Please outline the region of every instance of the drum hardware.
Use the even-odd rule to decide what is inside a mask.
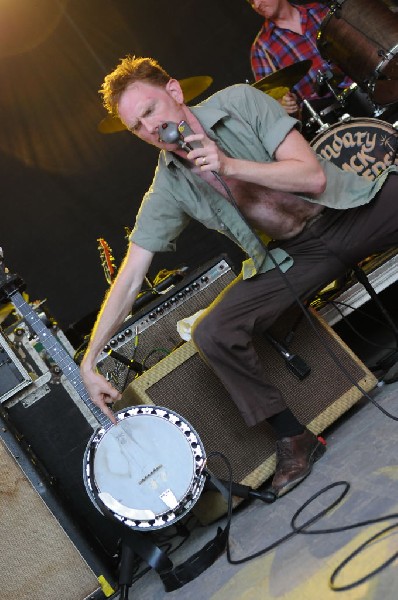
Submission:
[[[339,66],[342,71],[353,79],[368,94],[371,101],[384,106],[398,101],[398,16],[393,12],[382,2],[373,2],[369,0],[336,0],[331,6],[330,10],[322,22],[317,37],[317,46],[320,53],[323,58]]]
[[[332,93],[335,101],[317,112],[308,99],[303,101],[303,105],[306,109],[309,115],[305,122],[305,129],[315,135],[319,134],[335,123],[345,123],[354,118],[365,117],[378,118],[386,111],[386,107],[382,107],[375,104],[370,100],[369,95],[365,92],[355,83],[337,93],[337,91],[330,83],[330,76],[326,75],[328,88]],[[318,72],[320,78],[326,77],[324,72]],[[315,131],[311,130],[314,125],[319,126]]]
[[[318,70],[316,77],[316,82],[318,87],[319,95],[321,95],[322,88],[326,86],[335,98],[337,99],[338,95],[337,96],[335,88],[332,84],[332,82],[336,82],[335,74],[333,73],[331,69],[328,69],[324,71]]]
[[[315,133],[319,133],[319,132],[323,131],[330,126],[322,120],[320,114],[313,108],[311,104],[308,100],[304,99],[303,101],[303,105],[307,110],[310,116],[307,120],[305,124],[306,129],[311,129],[312,125],[316,124],[318,127]]]
[[[314,135],[318,134],[328,128],[330,124],[330,117],[339,115],[339,112],[345,108],[347,101],[347,92],[348,88],[339,94],[332,82],[335,82],[335,76],[330,68],[325,71],[318,70],[316,80],[319,93],[326,86],[331,94],[331,103],[318,111],[314,108],[309,100],[303,99],[303,105],[310,116],[305,120],[305,128],[307,132],[311,132],[313,125],[317,126]],[[351,117],[347,112],[338,117],[341,121]],[[328,121],[324,121],[322,117],[328,117]],[[329,95],[323,100],[328,101]]]
[[[184,96],[184,102],[187,104],[201,94],[212,84],[213,80],[211,76],[195,76],[179,80]],[[122,131],[126,131],[126,127],[118,117],[113,115],[108,115],[99,122],[98,127],[98,131],[101,133],[108,134]]]

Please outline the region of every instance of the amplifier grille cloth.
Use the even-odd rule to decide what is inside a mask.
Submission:
[[[46,506],[39,494],[33,487],[2,442],[0,440],[0,465],[1,475],[0,496],[2,564],[0,574],[1,597],[5,599],[32,600],[53,600],[57,598],[64,600],[82,600],[97,590],[99,586],[97,579],[67,535],[55,517]]]

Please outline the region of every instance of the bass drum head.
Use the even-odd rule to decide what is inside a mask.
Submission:
[[[343,170],[352,172],[372,180],[393,164],[397,164],[398,132],[391,124],[377,119],[367,118],[354,118],[346,122],[340,122],[329,127],[315,136],[310,143],[311,146],[316,153],[327,160],[331,161]]]
[[[171,525],[185,515],[197,501],[205,483],[203,468],[205,464],[205,452],[198,435],[191,425],[178,414],[163,407],[151,406],[137,406],[117,412],[118,425],[97,431],[90,441],[86,451],[84,466],[84,474],[86,487],[92,500],[100,511],[117,519],[132,529],[157,529]]]

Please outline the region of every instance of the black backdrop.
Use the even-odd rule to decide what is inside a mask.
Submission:
[[[46,298],[52,313],[64,328],[98,308],[107,287],[100,263],[96,239],[103,236],[112,247],[117,264],[124,255],[126,244],[124,227],[132,226],[142,195],[150,184],[158,152],[125,132],[104,135],[98,131],[98,124],[106,116],[97,92],[104,77],[126,53],[153,56],[177,79],[198,75],[210,75],[214,82],[200,99],[228,85],[252,79],[249,60],[249,46],[261,23],[261,19],[244,0],[71,0],[4,0],[0,7],[0,117],[1,121],[0,154],[1,209],[0,214],[0,245],[4,248],[6,265],[24,278],[31,300]],[[193,224],[180,238],[177,253],[158,254],[149,275],[154,276],[159,270],[184,264],[192,268],[227,250],[236,260],[240,256],[227,239]]]

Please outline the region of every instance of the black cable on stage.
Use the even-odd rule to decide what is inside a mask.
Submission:
[[[331,575],[329,582],[331,589],[335,591],[344,591],[352,589],[367,581],[378,574],[393,562],[395,561],[398,556],[398,552],[395,553],[378,567],[361,578],[348,584],[339,586],[335,584],[336,579],[343,569],[354,558],[360,554],[368,545],[387,532],[398,527],[398,523],[397,523],[384,529],[371,537],[361,545],[345,559],[338,566]]]
[[[318,520],[338,504],[347,495],[350,485],[346,482],[342,481],[331,484],[327,486],[307,500],[296,512],[293,516],[290,524],[294,532],[304,534],[313,535],[337,533],[394,519],[398,521],[398,513],[396,513],[343,526],[333,528],[310,530],[307,528]],[[369,544],[384,534],[398,527],[398,522],[390,526],[373,535],[363,543],[336,567],[331,576],[329,582],[331,589],[335,591],[345,591],[358,586],[378,574],[394,561],[398,556],[398,552],[395,553],[378,567],[359,579],[345,585],[341,586],[336,585],[335,582],[337,577],[352,559],[359,555]],[[342,485],[345,488],[336,501],[300,526],[296,526],[296,521],[300,514],[316,499],[322,494],[334,487]]]
[[[347,495],[351,485],[346,481],[338,481],[326,486],[309,498],[294,514],[291,520],[290,525],[292,531],[283,536],[268,546],[252,554],[239,559],[233,559],[231,555],[231,551],[228,537],[227,546],[227,558],[229,563],[235,565],[244,563],[261,556],[274,549],[297,534],[316,535],[338,533],[394,519],[398,521],[398,512],[388,515],[346,525],[338,527],[321,529],[308,529],[315,523],[325,516],[339,504]],[[358,586],[367,581],[382,571],[393,562],[398,556],[398,552],[395,553],[376,568],[362,577],[348,584],[340,586],[335,583],[338,576],[348,564],[374,541],[393,529],[398,528],[398,522],[383,529],[379,532],[373,535],[363,543],[337,566],[330,577],[329,582],[330,588],[335,591],[345,591]],[[306,521],[300,525],[296,524],[297,519],[306,508],[315,500],[325,493],[337,487],[343,487],[343,489],[335,500]]]

